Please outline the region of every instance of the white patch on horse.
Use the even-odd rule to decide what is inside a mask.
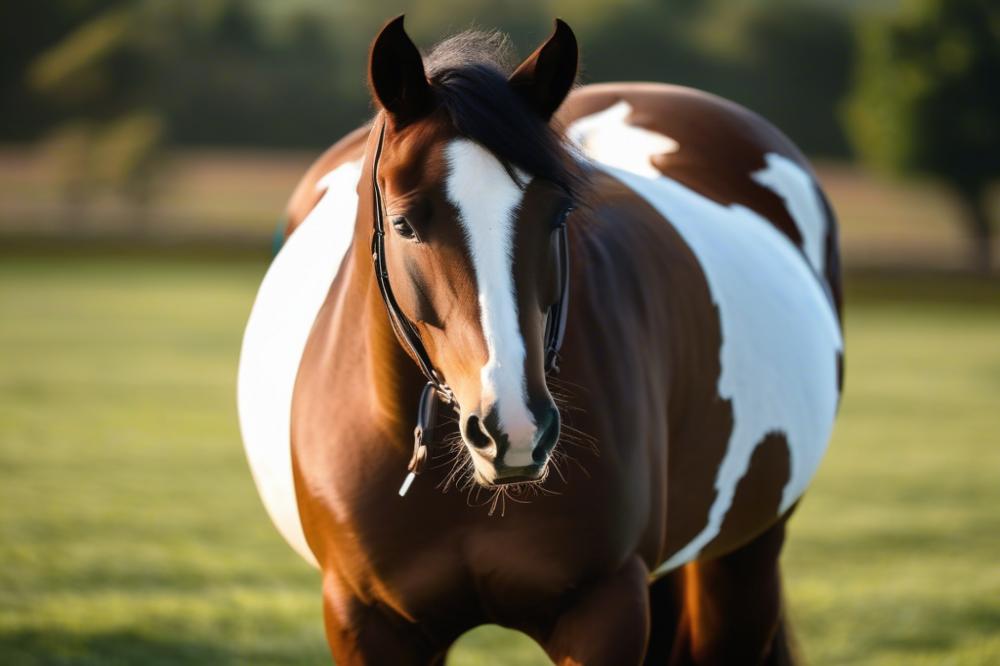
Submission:
[[[655,571],[658,575],[693,559],[719,532],[741,478],[745,475],[754,449],[771,432],[784,432],[789,447],[791,475],[783,491],[780,512],[784,512],[801,496],[819,465],[831,433],[838,402],[837,357],[842,348],[841,332],[829,299],[794,245],[777,229],[753,211],[741,206],[723,206],[668,178],[647,179],[619,170],[607,170],[644,198],[675,226],[697,257],[719,313],[722,337],[718,396],[732,403],[733,427],[715,482],[716,494],[703,530]]]
[[[823,276],[825,268],[825,243],[828,233],[826,215],[819,192],[811,175],[790,159],[775,153],[770,153],[765,156],[767,167],[752,174],[752,178],[762,185],[770,189],[782,198],[803,239],[803,250],[809,262],[819,276]]]
[[[491,153],[469,139],[455,139],[444,149],[450,168],[446,183],[446,195],[457,210],[468,244],[477,283],[482,328],[488,351],[488,360],[481,370],[482,404],[484,409],[496,405],[499,426],[508,438],[509,446],[505,459],[507,465],[518,466],[531,464],[536,426],[526,404],[525,347],[520,331],[513,279],[513,245],[516,211],[523,197],[523,191]]]
[[[719,532],[756,446],[771,432],[784,433],[789,449],[791,472],[783,491],[779,512],[784,513],[802,494],[818,468],[831,434],[839,398],[837,360],[843,344],[836,314],[824,290],[829,287],[812,272],[822,265],[819,236],[813,230],[826,227],[813,178],[793,162],[768,156],[768,168],[754,176],[783,196],[806,241],[807,262],[794,244],[763,217],[743,206],[723,206],[648,168],[654,148],[613,151],[613,142],[593,133],[622,136],[623,116],[601,112],[574,122],[567,131],[571,137],[587,131],[587,141],[579,141],[588,156],[655,207],[680,233],[699,261],[719,313],[722,337],[720,353],[721,372],[717,388],[720,398],[732,401],[734,425],[715,482],[716,494],[704,529],[653,572],[657,576],[694,559]],[[621,164],[629,154],[631,163]]]
[[[306,541],[299,517],[292,473],[290,431],[292,396],[301,357],[314,322],[351,242],[357,205],[357,187],[361,170],[360,160],[343,164],[319,180],[316,188],[327,192],[290,237],[272,263],[260,287],[245,330],[239,364],[237,394],[240,425],[246,453],[259,494],[274,524],[293,549],[314,566],[317,562]]]
[[[567,128],[566,135],[573,142],[588,156],[606,165],[649,177],[656,177],[661,174],[652,164],[651,160],[654,156],[676,152],[680,145],[671,138],[646,129],[628,124],[627,120],[632,112],[632,106],[624,99],[606,109],[575,121]]]

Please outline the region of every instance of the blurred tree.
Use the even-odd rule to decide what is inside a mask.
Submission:
[[[848,142],[836,111],[850,91],[850,75],[855,47],[854,35],[848,15],[839,7],[780,0],[755,7],[744,28],[749,57],[743,71],[740,100],[774,122],[798,144],[813,154],[843,156],[849,153]]]
[[[103,129],[96,142],[94,154],[94,173],[96,181],[120,192],[133,206],[133,221],[138,226],[144,228],[148,225],[148,216],[150,205],[163,172],[164,123],[161,115],[148,110],[137,109],[117,118]]]
[[[112,6],[83,23],[35,59],[28,72],[28,80],[35,90],[52,100],[54,106],[71,112],[70,120],[59,123],[51,133],[49,148],[66,150],[66,156],[56,162],[69,211],[85,210],[87,201],[102,188],[118,191],[134,207],[133,218],[137,223],[144,222],[165,138],[162,116],[155,112],[136,109],[148,98],[152,62],[148,52],[136,38],[140,24],[137,6]]]
[[[0,41],[3,45],[3,54],[0,58],[0,136],[8,140],[30,138],[37,134],[38,128],[50,125],[58,119],[58,111],[48,101],[32,94],[25,72],[29,66],[40,54],[53,46],[84,23],[126,0],[38,0],[30,2],[0,2]]]
[[[992,0],[910,0],[899,15],[891,19],[873,20],[863,28],[856,88],[846,109],[846,118],[856,148],[869,164],[893,173],[926,173],[940,178],[952,186],[962,200],[973,245],[975,267],[988,271],[991,264],[991,221],[987,195],[990,185],[1000,174],[1000,4]]]
[[[89,203],[93,195],[92,160],[95,152],[94,143],[96,132],[92,124],[84,120],[64,123],[49,133],[42,146],[52,167],[52,172],[63,203],[62,221],[67,232],[80,231],[89,221]]]
[[[172,144],[322,147],[365,120],[371,110],[364,79],[368,42],[387,18],[407,10],[407,29],[422,47],[470,26],[505,30],[524,57],[549,33],[553,16],[562,16],[575,27],[583,50],[583,81],[646,79],[689,85],[728,97],[759,111],[789,133],[808,152],[844,156],[847,144],[830,111],[842,99],[852,50],[846,12],[833,0],[400,0],[368,0],[364,3],[299,0],[41,0],[5,3],[0,11],[0,32],[12,40],[19,65],[0,69],[0,91],[9,107],[0,108],[0,140],[29,140],[50,131],[59,123],[89,121],[96,126],[140,109],[153,110],[162,120],[162,136]],[[31,88],[10,83],[19,78],[29,80]],[[24,64],[33,61],[29,77],[24,77]]]

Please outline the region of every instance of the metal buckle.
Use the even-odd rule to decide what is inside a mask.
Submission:
[[[423,388],[418,405],[416,426],[414,430],[414,446],[412,455],[407,467],[408,472],[398,492],[400,497],[405,496],[417,475],[422,472],[428,458],[428,449],[425,439],[429,431],[433,430],[436,424],[437,404],[439,388],[429,381]]]

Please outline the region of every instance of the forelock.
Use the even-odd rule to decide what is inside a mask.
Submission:
[[[447,70],[453,70],[475,65],[488,65],[508,77],[516,65],[514,50],[510,39],[505,33],[498,31],[488,31],[468,30],[450,37],[438,43],[424,58],[425,70],[429,78],[433,79],[439,74]]]
[[[458,134],[482,146],[496,157],[516,182],[517,169],[553,183],[572,195],[582,190],[582,173],[574,157],[567,149],[560,134],[541,119],[508,84],[509,75],[517,63],[509,37],[498,31],[467,31],[448,38],[434,47],[424,60],[425,70],[438,102],[445,110]]]

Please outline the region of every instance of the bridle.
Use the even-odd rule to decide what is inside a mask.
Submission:
[[[404,349],[410,353],[427,380],[420,399],[414,433],[414,451],[408,466],[408,474],[399,491],[400,496],[405,495],[417,474],[421,472],[428,456],[425,438],[428,431],[434,427],[438,400],[458,411],[458,406],[454,393],[434,366],[414,326],[400,309],[390,284],[385,254],[385,203],[378,180],[378,172],[385,136],[385,122],[381,126],[372,164],[371,178],[373,191],[374,223],[371,244],[372,257],[377,284],[393,330]],[[544,369],[546,373],[558,373],[559,352],[565,333],[568,305],[569,275],[569,259],[565,215],[553,230],[559,279],[559,295],[547,313],[544,335],[545,351]]]

